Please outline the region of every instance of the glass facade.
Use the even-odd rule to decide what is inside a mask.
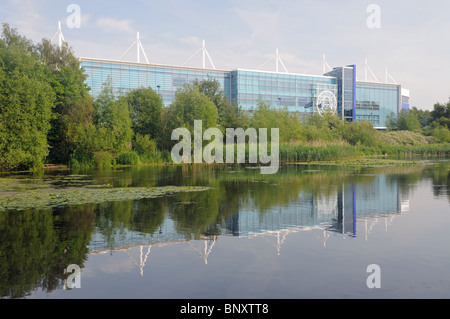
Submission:
[[[392,112],[398,114],[400,98],[399,98],[401,89],[399,85],[380,83],[375,83],[357,82],[356,87],[356,112],[355,121],[361,121],[365,120],[371,122],[374,127],[386,127],[386,117]]]
[[[356,87],[355,88],[356,80],[356,66],[348,66],[346,67],[342,67],[336,68],[330,72],[326,73],[326,75],[334,77],[337,79],[338,86],[338,90],[337,99],[338,100],[337,111],[340,117],[348,121],[355,121],[355,98],[354,98]]]
[[[296,112],[312,112],[316,104],[317,98],[320,93],[327,90],[333,92],[337,97],[337,81],[335,77],[302,75],[243,70],[236,70],[231,72],[232,82],[232,99],[245,110],[250,110],[256,107],[259,97],[264,102],[277,107],[287,107],[289,111]]]
[[[165,105],[169,105],[173,102],[177,89],[182,87],[186,82],[191,84],[196,80],[201,80],[209,78],[216,79],[220,84],[224,90],[226,96],[230,96],[230,72],[226,71],[199,69],[194,68],[144,64],[125,62],[110,61],[91,59],[82,59],[81,64],[88,76],[87,83],[91,89],[91,93],[94,97],[99,95],[108,78],[111,79],[114,92],[123,92],[142,87],[150,87],[161,96]]]
[[[352,65],[336,68],[322,76],[294,74],[239,69],[230,71],[173,66],[103,60],[99,59],[81,58],[81,64],[87,75],[87,83],[91,88],[91,93],[94,97],[98,96],[107,80],[111,78],[113,90],[117,92],[123,92],[141,87],[151,87],[163,98],[163,103],[167,106],[173,103],[176,91],[186,83],[192,84],[195,80],[215,79],[219,82],[230,102],[235,102],[245,110],[250,111],[256,107],[260,97],[264,102],[276,107],[287,107],[291,112],[310,113],[316,111],[318,95],[326,90],[333,93],[337,100],[337,115],[347,121],[370,121],[376,128],[384,128],[387,115],[393,112],[397,115],[401,108],[409,107],[409,91],[403,90],[400,85],[382,83],[356,82],[356,66]]]

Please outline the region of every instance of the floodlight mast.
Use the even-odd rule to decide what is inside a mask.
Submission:
[[[330,72],[332,69],[326,60],[326,58],[325,54],[323,54],[323,58],[322,62],[323,66],[323,74],[327,73],[326,72],[326,69],[327,67]]]
[[[266,64],[275,59],[276,61],[276,73],[279,73],[279,63],[282,66],[285,72],[285,73],[289,73],[282,60],[280,54],[279,56],[279,51],[277,47],[276,51],[275,56],[272,56],[271,58],[258,68],[258,70],[262,69]]]
[[[388,73],[388,69],[386,67],[385,79],[385,83],[388,83],[388,78],[390,78],[394,84],[398,84],[395,80],[391,75],[392,74]]]
[[[369,81],[368,80],[368,70],[372,76],[375,80],[377,82],[379,82],[373,71],[371,69],[368,64],[368,61],[366,57],[365,62],[365,82]]]
[[[122,56],[120,59],[121,62],[123,59],[134,46],[138,47],[137,48],[137,62],[140,63],[140,52],[142,49],[142,52],[146,61],[147,64],[149,64],[149,62],[147,56],[140,40],[140,35],[138,31],[136,39],[126,51]]]
[[[216,68],[206,48],[205,41],[204,39],[202,42],[202,46],[194,53],[192,57],[185,62],[184,65],[185,66],[195,57],[201,52],[202,54],[202,66],[204,70],[206,67],[206,56],[214,69],[216,69]]]
[[[62,49],[62,46],[65,41],[61,28],[61,23],[62,22],[58,21],[58,29],[57,31],[51,39],[51,43],[56,39],[54,38],[58,37],[58,45],[59,49]]]

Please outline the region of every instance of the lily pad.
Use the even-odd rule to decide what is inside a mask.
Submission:
[[[185,186],[166,186],[162,187],[135,187],[113,188],[99,188],[93,187],[77,188],[55,189],[37,190],[33,191],[21,192],[0,197],[0,211],[9,210],[40,209],[77,205],[90,204],[96,204],[104,202],[117,201],[137,200],[147,198],[153,198],[183,192],[189,192],[204,191],[210,189],[209,187]]]

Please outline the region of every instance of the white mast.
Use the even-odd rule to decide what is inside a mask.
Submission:
[[[191,58],[187,60],[184,64],[185,67],[194,57],[196,57],[201,51],[202,55],[202,66],[204,70],[206,67],[206,56],[214,69],[216,69],[214,64],[206,48],[205,41],[203,39],[201,48],[196,51]]]
[[[393,82],[394,84],[398,84],[392,76],[388,73],[388,69],[386,67],[385,79],[385,83],[388,83],[388,78],[390,78]]]
[[[126,51],[122,56],[120,59],[121,62],[123,59],[127,54],[130,50],[130,49],[136,45],[137,49],[137,62],[140,63],[140,52],[142,49],[142,52],[146,61],[147,64],[149,64],[149,62],[144,49],[140,40],[140,35],[138,31],[136,39]]]
[[[54,35],[51,40],[52,43],[57,36],[58,38],[58,45],[59,49],[62,49],[62,46],[65,41],[64,37],[62,33],[61,27],[61,23],[62,22],[58,21],[58,29],[56,33]]]
[[[323,66],[323,74],[327,73],[326,72],[327,67],[330,72],[332,69],[326,60],[325,54],[323,54],[323,58],[322,62]]]
[[[368,72],[367,74],[368,70],[372,76],[375,80],[377,82],[379,82],[377,78],[374,73],[369,66],[367,61],[367,57],[365,60],[365,82],[369,81],[368,80]]]
[[[279,64],[281,64],[285,72],[285,73],[289,73],[282,60],[280,54],[279,56],[279,51],[277,47],[276,51],[275,56],[272,57],[267,61],[260,67],[259,66],[258,70],[262,69],[265,65],[274,59],[276,60],[276,72],[279,73]]]

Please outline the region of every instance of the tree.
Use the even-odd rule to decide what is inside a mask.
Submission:
[[[232,103],[226,103],[222,109],[222,114],[219,120],[222,126],[222,129],[231,128],[243,128],[244,130],[248,128],[250,121],[248,114],[239,106],[234,102]]]
[[[433,110],[431,111],[431,115],[432,121],[437,122],[437,124],[446,126],[446,127],[450,129],[450,99],[449,101],[446,105],[438,103],[435,104]]]
[[[166,131],[169,135],[165,137],[166,141],[171,141],[170,135],[174,129],[183,127],[188,129],[193,137],[194,131],[194,120],[201,120],[202,122],[203,129],[208,128],[213,128],[217,127],[217,123],[218,115],[217,108],[213,102],[206,95],[200,91],[198,87],[186,84],[176,92],[175,100],[169,107],[165,116],[166,122]]]
[[[377,143],[376,131],[373,126],[369,121],[363,121],[359,122],[355,122],[347,123],[346,124],[343,136],[346,141],[353,145],[357,145],[372,146],[376,145]]]
[[[409,110],[418,118],[418,119],[422,128],[424,128],[428,126],[430,124],[431,120],[431,115],[429,110],[424,110],[416,108],[418,107],[414,107]]]
[[[387,130],[391,131],[392,130],[396,130],[405,131],[403,130],[412,131],[420,131],[422,127],[416,112],[404,109],[399,112],[397,118],[393,112],[392,112],[387,116],[386,121]]]
[[[104,86],[102,91],[95,101],[94,104],[97,133],[104,138],[101,151],[108,151],[114,154],[118,154],[126,150],[131,148],[131,141],[133,134],[126,96],[122,96],[116,97],[113,92],[111,81],[109,78]]]
[[[45,158],[48,154],[47,134],[50,129],[50,121],[55,95],[46,77],[45,66],[40,62],[37,54],[33,52],[33,48],[29,41],[19,35],[14,29],[10,29],[8,25],[3,25],[3,32],[0,41],[0,162],[0,170],[25,169],[42,166]]]
[[[66,44],[62,49],[55,45],[52,45],[49,40],[43,39],[41,43],[36,46],[36,50],[42,63],[47,66],[46,71],[46,75],[54,91],[56,96],[54,112],[51,124],[51,129],[48,135],[48,141],[51,148],[49,156],[50,161],[58,163],[67,163],[77,147],[74,143],[75,138],[69,134],[78,131],[73,127],[76,125],[87,125],[92,118],[93,114],[92,99],[89,94],[89,88],[85,82],[86,76],[80,67],[80,63],[71,50]]]
[[[450,143],[450,130],[445,126],[437,125],[433,128],[432,133],[432,135],[435,142],[438,143]]]
[[[394,112],[391,112],[390,114],[386,116],[386,125],[387,131],[392,131],[397,130],[397,117]]]
[[[129,107],[129,109],[133,130],[135,134],[148,135],[152,139],[160,140],[162,127],[161,122],[161,113],[163,108],[163,104],[161,99],[157,93],[152,88],[148,87],[149,88],[141,88],[133,90],[127,93],[126,97]]]
[[[404,109],[400,111],[400,112],[397,119],[397,129],[399,130],[416,131],[420,131],[421,127],[419,120],[414,112],[410,112],[409,110],[404,110]]]

